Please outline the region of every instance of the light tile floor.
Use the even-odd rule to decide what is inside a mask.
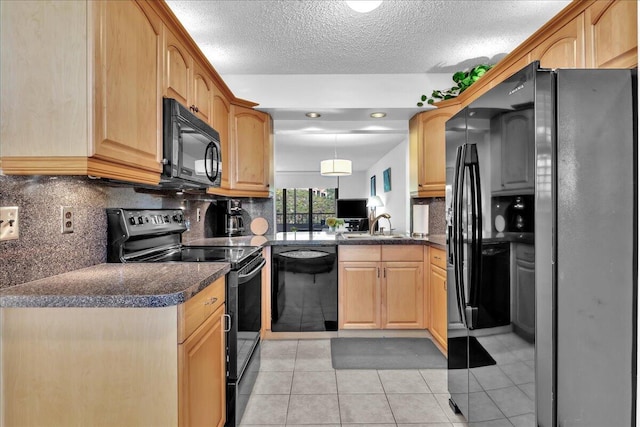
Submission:
[[[464,418],[454,413],[448,406],[447,369],[403,370],[336,370],[332,368],[330,339],[316,340],[264,340],[261,345],[261,369],[241,422],[241,425],[326,427],[343,426],[364,427],[371,424],[377,427],[467,427]]]

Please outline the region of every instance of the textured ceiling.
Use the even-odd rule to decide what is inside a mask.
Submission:
[[[341,0],[166,0],[168,4],[214,67],[226,80],[233,81],[232,92],[241,91],[244,98],[259,102],[274,118],[276,154],[276,171],[319,171],[319,159],[332,151],[337,134],[339,156],[354,159],[354,170],[365,171],[386,153],[407,137],[407,119],[418,110],[413,101],[403,110],[390,111],[390,118],[375,121],[367,117],[369,111],[354,101],[365,97],[352,94],[338,104],[335,93],[339,90],[327,75],[355,75],[451,73],[480,63],[494,63],[532,34],[570,2],[565,0],[384,0],[379,8],[365,15],[354,11]],[[301,90],[290,86],[286,75],[315,75],[310,81],[321,94],[304,99],[304,108],[300,108]],[[277,102],[267,96],[258,100],[250,94],[263,92],[265,79],[260,80],[259,75],[283,76],[277,88]],[[385,106],[384,100],[398,97],[397,88],[381,86],[375,107]],[[324,115],[310,126],[303,112],[321,110]],[[413,86],[407,89],[408,99],[415,99],[428,88]],[[376,134],[371,126],[383,125],[386,120],[388,127]],[[336,109],[326,112],[327,105]],[[399,107],[390,103],[385,107]]]

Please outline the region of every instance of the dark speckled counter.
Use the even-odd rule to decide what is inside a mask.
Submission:
[[[375,237],[353,238],[346,238],[340,233],[334,234],[322,232],[286,232],[273,235],[205,238],[190,241],[184,245],[195,246],[201,245],[210,246],[266,246],[289,245],[302,245],[306,246],[323,245],[378,245],[382,244],[389,245],[405,245],[409,244],[428,245],[432,245],[444,249],[446,244],[444,235],[433,235],[422,237],[414,237],[406,236],[390,238],[386,237],[377,238]]]
[[[14,286],[0,290],[0,307],[160,307],[176,305],[184,302],[230,270],[228,263],[131,263],[129,264],[102,264]]]

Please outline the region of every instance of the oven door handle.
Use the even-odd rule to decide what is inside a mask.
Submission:
[[[232,324],[231,317],[229,314],[223,314],[223,318],[225,319],[225,326],[224,331],[225,333],[230,331],[231,329]]]
[[[250,272],[246,274],[238,275],[238,284],[242,284],[247,282],[254,278],[257,274],[259,274],[262,269],[266,263],[266,259],[263,258],[261,263],[255,268]]]

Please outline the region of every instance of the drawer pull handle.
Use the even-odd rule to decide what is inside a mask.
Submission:
[[[218,299],[217,297],[211,297],[211,298],[207,300],[204,304],[205,305],[211,305],[216,303]]]
[[[434,259],[438,260],[442,259],[438,256],[434,256]]]

